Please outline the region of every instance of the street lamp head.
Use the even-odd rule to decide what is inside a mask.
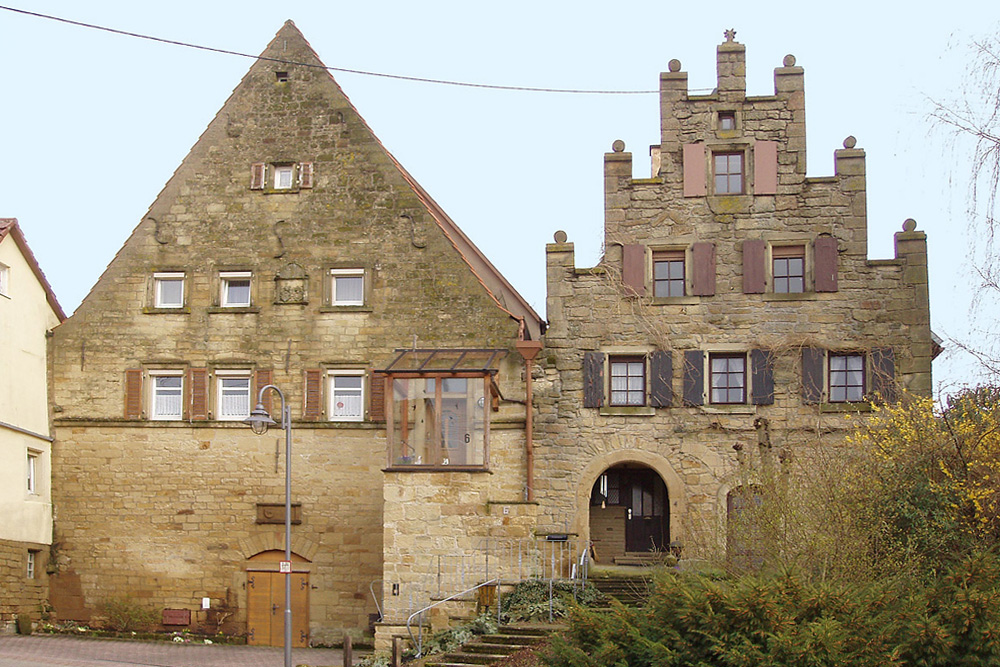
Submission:
[[[270,416],[264,408],[263,404],[259,402],[255,408],[243,422],[251,427],[252,431],[257,435],[261,435],[267,432],[269,426],[278,424]]]

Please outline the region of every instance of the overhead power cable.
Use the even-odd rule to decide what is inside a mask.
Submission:
[[[68,19],[6,6],[0,6],[2,10],[124,36],[147,40],[160,43],[234,56],[298,66],[315,68],[330,71],[413,82],[496,90],[549,93],[600,95],[627,95],[658,94],[658,90],[604,90],[570,89],[486,84],[407,76],[353,69],[333,67],[265,57],[234,51],[162,38]]]

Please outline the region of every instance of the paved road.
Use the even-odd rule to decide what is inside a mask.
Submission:
[[[159,642],[137,642],[61,636],[37,636],[0,635],[0,667],[283,667],[283,652],[281,648],[163,643]],[[306,665],[310,667],[342,667],[342,651],[338,649],[293,649],[293,666]]]

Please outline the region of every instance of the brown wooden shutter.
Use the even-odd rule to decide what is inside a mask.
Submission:
[[[743,257],[743,292],[747,294],[757,294],[765,292],[766,282],[766,241],[753,239],[755,240],[745,240],[742,245]]]
[[[304,372],[304,395],[303,418],[307,420],[319,420],[322,416],[322,391],[323,371],[320,369],[311,369]]]
[[[385,405],[385,398],[386,392],[385,388],[387,376],[385,373],[375,372],[371,373],[370,387],[371,397],[369,415],[370,421],[377,422],[386,422]]]
[[[130,369],[125,371],[125,382],[124,419],[141,419],[143,415],[142,388],[143,374],[142,369]]]
[[[299,187],[304,189],[313,187],[313,162],[303,162],[299,164]]]
[[[258,369],[255,374],[255,382],[251,399],[251,409],[255,409],[261,388],[273,383],[273,371],[269,369]],[[262,398],[262,403],[266,411],[270,414],[271,410],[271,399],[273,392],[268,390]]]
[[[253,163],[251,166],[251,183],[250,188],[254,190],[264,189],[266,173],[266,167],[265,163]]]
[[[683,405],[692,406],[703,405],[704,401],[704,353],[700,350],[689,350],[684,352],[683,387]]]
[[[754,146],[754,195],[771,195],[776,194],[778,178],[777,169],[778,165],[777,158],[777,142],[771,141],[755,141]]]
[[[897,400],[897,387],[895,375],[894,352],[892,348],[876,348],[871,351],[871,389],[878,399],[884,402],[891,403]]]
[[[685,197],[702,196],[707,195],[705,145],[701,143],[683,145],[683,193]]]
[[[696,296],[711,296],[715,294],[716,280],[715,247],[713,243],[696,243],[691,246],[692,264],[692,294]]]
[[[820,236],[814,242],[815,292],[838,292],[838,244],[836,238],[829,236]]]
[[[603,405],[604,393],[604,375],[603,375],[605,355],[599,352],[586,352],[584,356],[583,371],[584,393],[584,407],[591,408],[598,408]]]
[[[672,353],[668,351],[655,350],[649,356],[649,369],[650,403],[653,408],[670,407],[673,401],[672,386]]]
[[[190,409],[188,417],[191,420],[208,420],[209,414],[208,368],[190,368],[188,372],[189,398]]]
[[[802,348],[801,354],[802,378],[802,399],[805,404],[816,404],[821,401],[824,384],[824,374],[826,358],[825,350],[818,348]]]
[[[645,292],[645,247],[637,244],[623,245],[623,256],[622,279],[626,289],[626,294],[630,296],[644,296]]]
[[[771,350],[753,349],[750,351],[751,373],[751,403],[755,405],[769,405],[774,403],[773,362]]]

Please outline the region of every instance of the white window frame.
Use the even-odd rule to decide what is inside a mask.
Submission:
[[[251,372],[245,369],[233,370],[215,370],[216,398],[216,405],[215,418],[220,421],[241,421],[249,417],[249,411],[253,408],[252,399],[253,390]],[[239,391],[242,395],[242,388],[226,387],[227,380],[246,380],[246,390],[247,412],[239,414],[226,414],[223,410],[224,404],[224,393],[228,391]]]
[[[10,268],[6,265],[0,262],[0,296],[10,297],[10,292],[9,284],[10,278]]]
[[[180,370],[171,369],[167,370],[152,370],[148,371],[150,379],[149,414],[151,420],[166,421],[175,421],[183,419],[184,407],[184,372]],[[172,413],[160,414],[157,408],[157,400],[161,392],[173,394],[178,391],[178,387],[158,387],[159,378],[180,378],[180,399],[179,403],[180,409],[178,413]]]
[[[336,268],[330,270],[330,297],[332,306],[363,306],[365,297],[366,281],[365,270],[362,268]],[[338,278],[361,278],[361,300],[349,299],[338,300],[337,295],[337,282]]]
[[[292,189],[296,186],[295,171],[295,166],[291,164],[277,164],[273,166],[273,189],[278,190],[285,190]],[[288,180],[287,185],[281,183],[281,176],[287,174]]]
[[[26,575],[28,579],[35,579],[37,570],[37,557],[38,551],[29,549],[27,552]]]
[[[185,272],[158,272],[153,274],[154,282],[154,305],[156,308],[169,309],[179,309],[184,307],[185,291]],[[179,302],[169,302],[164,299],[163,288],[166,283],[180,283],[180,298]]]
[[[28,448],[27,453],[27,493],[33,495],[38,495],[38,476],[39,461],[41,460],[42,452]]]
[[[330,421],[357,422],[364,421],[365,417],[366,388],[365,371],[358,369],[336,369],[328,371],[328,409],[327,414]],[[358,413],[350,415],[338,415],[336,404],[338,396],[349,396],[358,398],[360,406]],[[343,389],[339,394],[336,388],[336,378],[355,377],[360,378],[360,388]]]
[[[224,271],[219,273],[220,281],[220,306],[230,308],[243,308],[252,306],[253,297],[252,271]],[[241,282],[246,281],[248,284],[248,292],[246,301],[242,301],[234,302],[229,300],[229,290],[231,283],[237,281]]]

